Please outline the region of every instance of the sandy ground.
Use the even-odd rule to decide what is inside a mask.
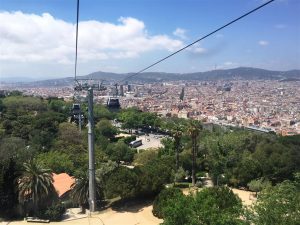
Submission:
[[[236,189],[232,189],[232,191],[240,197],[244,205],[248,206],[252,204],[252,203],[256,201],[256,198],[254,196],[254,192],[247,191]]]
[[[164,221],[153,216],[152,211],[152,201],[147,202],[133,203],[128,203],[127,205],[117,206],[95,213],[89,217],[85,215],[79,214],[78,215],[79,209],[69,209],[69,216],[68,221],[58,222],[51,222],[51,224],[58,225],[64,224],[69,225],[105,225],[158,225]],[[244,205],[248,206],[252,204],[256,200],[253,196],[253,192],[236,189],[231,190],[240,197]],[[15,225],[30,224],[25,221],[15,221],[10,223],[4,222],[0,223],[0,225]],[[187,195],[200,189],[187,188],[183,189],[183,193]],[[207,186],[212,186],[208,181]],[[34,224],[38,224],[42,225],[43,223],[31,223]]]
[[[140,150],[140,149],[157,148],[162,147],[161,140],[163,136],[161,135],[148,134],[150,135],[148,136],[142,135],[136,138],[139,139],[137,140],[141,139],[143,144],[136,149]]]
[[[158,225],[164,221],[153,216],[152,211],[152,205],[144,206],[140,206],[136,206],[126,207],[116,210],[110,208],[101,212],[94,214],[90,217],[83,218],[79,219],[75,219],[70,221],[56,222],[52,222],[49,224],[58,225],[64,224],[69,225],[109,225]],[[17,221],[13,222],[10,222],[9,225],[14,225],[31,224],[24,221]],[[41,225],[46,223],[31,223],[34,224]]]
[[[132,205],[126,206],[119,208],[110,208],[100,212],[94,214],[89,217],[82,215],[80,216],[85,218],[72,219],[68,221],[58,222],[50,222],[54,225],[59,225],[63,224],[68,225],[114,225],[158,225],[164,221],[153,216],[152,211],[152,204],[138,204],[136,205]],[[236,193],[242,200],[243,204],[247,205],[251,205],[255,200],[252,196],[252,192],[236,189],[232,189],[234,193]],[[10,223],[4,222],[0,223],[0,225],[18,225],[31,224],[24,221],[15,221]],[[189,194],[189,192],[193,190],[188,188],[183,190],[184,194]],[[45,223],[31,223],[34,224],[41,225]]]

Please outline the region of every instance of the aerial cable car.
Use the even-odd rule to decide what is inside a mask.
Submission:
[[[120,108],[120,104],[118,96],[118,84],[115,84],[115,90],[112,97],[109,97],[107,101],[107,107],[110,109],[118,109]]]

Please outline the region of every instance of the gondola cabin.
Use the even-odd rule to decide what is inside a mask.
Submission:
[[[77,115],[81,113],[81,111],[80,104],[73,104],[72,109],[72,113],[73,115]]]
[[[81,113],[81,109],[80,104],[73,104],[73,105],[71,109],[71,119],[72,123],[74,121],[77,123],[79,123],[80,119],[82,121],[84,120],[84,116],[82,112]]]
[[[113,97],[109,97],[107,101],[107,107],[110,109],[119,109],[120,107],[120,103],[118,98]]]

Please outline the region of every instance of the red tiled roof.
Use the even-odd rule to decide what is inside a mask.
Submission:
[[[53,180],[54,180],[53,184],[57,192],[59,197],[60,197],[65,193],[71,189],[71,185],[75,182],[75,178],[74,178],[70,176],[66,173],[62,173],[58,174],[53,173]]]

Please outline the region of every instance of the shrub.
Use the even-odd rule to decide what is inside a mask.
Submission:
[[[63,214],[64,214],[66,210],[64,205],[61,203],[57,203],[59,204],[55,204],[47,208],[43,216],[45,219],[49,219],[51,221],[58,221],[62,220]]]
[[[201,172],[197,172],[196,175],[197,178],[204,177],[206,177],[206,172],[204,171],[199,171]]]
[[[163,209],[167,206],[169,200],[172,199],[177,198],[175,197],[183,195],[180,189],[176,188],[169,188],[162,190],[159,195],[155,198],[153,205],[153,209],[152,211],[153,215],[159,218],[163,218],[164,217],[163,213]]]

